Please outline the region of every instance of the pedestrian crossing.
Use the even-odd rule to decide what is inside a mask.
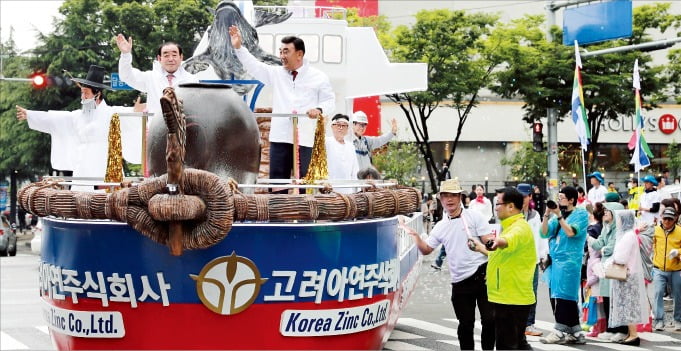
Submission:
[[[458,324],[457,320],[453,318],[444,318],[440,323],[435,323],[412,318],[400,318],[389,339],[384,346],[385,350],[399,351],[416,350],[445,350],[460,349],[456,332]],[[573,345],[543,344],[539,341],[540,337],[536,336],[527,336],[528,343],[536,350],[559,351],[590,350],[615,350],[619,351],[642,350],[660,350],[681,351],[681,333],[653,333],[643,332],[638,334],[641,339],[641,346],[633,346],[604,342],[597,339],[588,337],[586,345]],[[553,329],[553,323],[537,320],[534,326],[546,335]],[[476,321],[474,338],[476,350],[481,350],[480,339],[481,326],[479,321]]]
[[[389,339],[384,346],[384,350],[401,351],[412,350],[416,351],[437,350],[458,350],[459,346],[456,331],[459,322],[453,318],[444,318],[439,324],[413,318],[400,318]],[[619,351],[648,350],[681,351],[681,333],[646,333],[638,333],[642,341],[640,347],[603,342],[594,338],[587,338],[586,345],[572,345],[542,344],[537,336],[527,336],[528,342],[535,350],[558,351],[591,350],[615,350]],[[0,351],[41,350],[54,350],[47,326],[37,326],[30,328],[12,328],[0,330]],[[537,320],[534,325],[546,334],[552,329],[553,323]],[[476,350],[481,350],[480,335],[481,326],[479,321],[476,321],[474,338]]]
[[[0,333],[0,350],[3,351],[28,350],[54,350],[49,334],[48,327],[46,325],[42,326],[19,328],[4,328]]]

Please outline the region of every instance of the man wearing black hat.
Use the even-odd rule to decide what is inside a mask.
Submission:
[[[108,152],[108,135],[111,118],[114,113],[123,112],[132,112],[133,108],[115,107],[108,106],[103,97],[103,89],[111,89],[103,81],[105,72],[103,67],[91,65],[86,79],[72,78],[80,88],[82,109],[73,111],[50,111],[46,112],[29,110],[17,105],[17,120],[27,120],[29,128],[50,134],[52,142],[51,163],[53,168],[59,170],[73,170],[73,177],[90,177],[105,178]],[[141,163],[141,122],[135,119],[122,118],[120,122],[123,153],[123,157],[130,163]]]

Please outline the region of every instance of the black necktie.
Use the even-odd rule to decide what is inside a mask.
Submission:
[[[296,70],[292,70],[294,71],[291,71],[291,75],[293,76],[293,81],[295,81],[296,77],[297,77],[298,73]]]

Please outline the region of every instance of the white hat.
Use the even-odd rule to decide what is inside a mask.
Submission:
[[[368,124],[368,119],[366,114],[362,111],[357,111],[353,113],[353,122],[362,123]]]
[[[461,187],[458,180],[456,179],[448,179],[441,182],[439,194],[444,193],[448,193],[459,194],[465,192]]]

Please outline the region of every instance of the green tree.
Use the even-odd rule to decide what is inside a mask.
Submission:
[[[530,181],[535,184],[539,184],[545,175],[548,166],[547,163],[547,159],[544,154],[533,151],[533,146],[531,142],[523,142],[517,145],[510,156],[502,158],[500,165],[509,166],[510,170],[510,176],[522,181]]]
[[[49,151],[49,136],[26,128],[25,123],[21,123],[16,120],[16,113],[15,104],[19,101],[30,101],[31,91],[30,83],[1,80],[0,85],[0,179],[5,179],[11,175],[15,176],[19,180],[27,179],[35,174],[45,174],[49,169]],[[18,55],[11,35],[7,42],[0,44],[0,55],[3,55],[3,72],[6,77],[27,77],[31,75],[32,71],[27,57]]]
[[[387,151],[376,154],[372,157],[372,162],[379,172],[383,174],[384,179],[396,179],[401,184],[407,184],[415,187],[415,177],[420,160],[418,156],[417,146],[413,143],[402,143],[395,141],[391,141],[387,146]]]
[[[670,171],[671,176],[672,180],[678,176],[681,170],[681,151],[678,145],[674,139],[668,146],[663,155],[668,158],[667,167]]]
[[[664,73],[668,82],[670,83],[671,90],[677,104],[681,104],[681,49],[675,49],[669,51],[668,56],[669,62],[666,67]]]
[[[439,9],[419,11],[416,15],[416,21],[412,27],[400,26],[393,31],[394,43],[388,43],[387,48],[394,60],[402,62],[423,62],[428,64],[428,91],[394,94],[386,96],[398,105],[404,113],[414,136],[419,152],[424,158],[429,179],[433,191],[437,191],[439,186],[438,181],[443,178],[455,154],[457,145],[470,111],[479,103],[478,92],[489,84],[492,70],[498,65],[481,55],[485,37],[497,20],[497,16],[480,13],[471,14],[461,11]],[[454,128],[453,141],[449,142],[451,154],[440,167],[433,156],[428,127],[428,121],[433,111],[441,106],[453,108],[452,116]]]
[[[489,54],[497,57],[509,66],[509,70],[495,72],[496,82],[491,89],[505,98],[518,97],[524,100],[525,120],[531,123],[545,116],[547,108],[556,108],[560,121],[568,116],[571,110],[571,99],[574,76],[574,47],[561,45],[562,35],[557,27],[551,28],[554,42],[548,42],[540,28],[544,22],[542,16],[528,16],[497,27],[490,37],[487,47]],[[651,109],[666,99],[665,90],[669,87],[661,66],[653,66],[651,55],[644,52],[631,51],[602,55],[583,59],[582,78],[584,89],[584,96],[592,137],[587,158],[587,168],[591,170],[597,169],[597,155],[602,122],[611,119],[617,119],[621,115],[633,115],[635,107],[632,87],[632,72],[635,59],[639,61],[644,108]],[[633,33],[631,38],[610,41],[589,46],[590,51],[651,41],[650,33],[656,30],[664,33],[671,28],[678,28],[681,23],[681,15],[669,13],[669,4],[654,3],[634,8]]]

